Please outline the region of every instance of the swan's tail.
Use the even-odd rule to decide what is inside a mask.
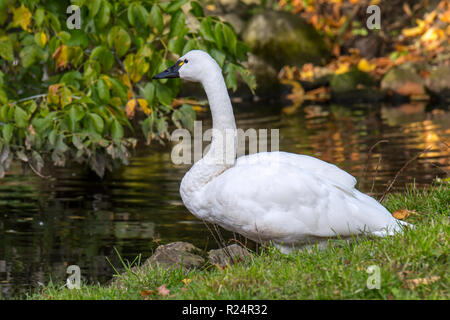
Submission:
[[[373,231],[372,234],[376,236],[381,237],[390,236],[398,233],[402,234],[406,227],[407,228],[414,228],[415,226],[411,224],[404,221],[398,220],[396,219],[392,224],[378,231]]]

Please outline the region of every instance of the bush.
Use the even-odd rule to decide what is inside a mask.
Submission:
[[[170,123],[190,127],[195,118],[195,112],[189,102],[177,107],[172,103],[179,92],[181,84],[180,79],[151,81],[151,77],[173,64],[179,56],[193,49],[200,49],[209,52],[223,68],[227,86],[236,90],[236,73],[240,74],[250,87],[254,88],[254,78],[239,64],[247,58],[248,48],[238,40],[232,26],[214,17],[205,17],[201,6],[198,2],[185,0],[171,1],[142,1],[76,0],[72,1],[0,0],[0,178],[13,160],[18,159],[28,164],[38,174],[48,160],[55,165],[64,166],[70,158],[87,165],[101,176],[116,165],[127,163],[131,149],[135,146],[138,137],[129,121],[138,111],[145,116],[139,125],[146,141],[167,137]],[[70,5],[78,5],[81,19],[81,29],[68,29],[67,20],[74,22],[76,12],[66,12]]]

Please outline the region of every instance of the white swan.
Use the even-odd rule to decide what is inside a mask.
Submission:
[[[293,248],[324,241],[336,237],[345,238],[364,233],[377,236],[385,236],[402,231],[402,225],[409,225],[394,218],[381,204],[371,197],[355,189],[356,179],[346,172],[331,164],[309,156],[280,152],[264,152],[241,157],[235,161],[236,155],[235,141],[223,143],[223,137],[236,130],[236,126],[231,103],[220,67],[210,55],[200,50],[194,50],[181,57],[175,65],[153,78],[157,79],[178,77],[188,80],[202,83],[209,101],[213,122],[213,132],[210,150],[203,158],[195,163],[182,179],[180,191],[183,202],[192,214],[208,222],[215,223],[228,230],[239,233],[257,242],[271,242],[279,246],[282,252],[290,252]],[[232,162],[223,161],[224,157],[231,155]]]

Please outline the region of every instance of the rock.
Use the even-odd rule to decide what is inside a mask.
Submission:
[[[276,69],[265,61],[259,57],[255,55],[250,53],[248,57],[248,61],[244,63],[244,66],[250,70],[256,79],[257,86],[256,91],[256,95],[261,98],[279,97],[283,88],[278,80],[278,74]],[[239,87],[244,87],[246,90],[246,86],[243,82]]]
[[[356,103],[363,102],[377,102],[383,100],[386,95],[375,87],[375,80],[368,74],[357,69],[354,69],[342,74],[334,74],[331,79],[330,84],[332,98],[334,101],[345,102],[352,102]]]
[[[211,264],[217,264],[222,267],[228,264],[232,264],[250,255],[248,251],[244,248],[236,244],[235,244],[222,248],[223,249],[210,250],[208,254],[208,259]]]
[[[423,95],[425,94],[425,92],[423,80],[415,68],[415,67],[409,64],[401,65],[400,66],[391,68],[384,76],[381,82],[381,89],[386,90],[392,91],[394,93],[402,96]]]
[[[155,266],[157,265],[168,268],[174,265],[181,266],[185,268],[193,268],[202,266],[205,262],[204,258],[191,252],[200,252],[200,250],[193,245],[187,242],[175,242],[165,245],[161,245],[156,249],[154,253],[151,257],[147,259],[143,265],[144,268],[148,266]]]
[[[242,35],[244,41],[250,48],[253,53],[270,63],[278,70],[285,65],[295,65],[300,66],[307,62],[311,62],[317,64],[324,64],[329,56],[329,51],[326,46],[324,41],[315,29],[303,19],[297,15],[282,11],[266,10],[263,13],[257,14],[250,19]]]
[[[450,101],[450,66],[440,66],[435,69],[431,71],[428,77],[425,81],[426,87],[430,94],[439,100],[444,101]]]
[[[364,58],[369,59],[380,56],[380,55],[384,50],[384,43],[382,38],[374,34],[371,34],[366,36],[357,36],[349,40],[349,42],[344,44],[346,48],[353,48],[358,49],[360,57]]]

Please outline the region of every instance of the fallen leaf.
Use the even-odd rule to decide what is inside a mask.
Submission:
[[[156,293],[152,290],[142,290],[141,292],[141,296],[148,296]]]
[[[435,282],[441,278],[438,276],[432,276],[430,277],[423,278],[409,279],[405,281],[407,282],[405,282],[407,286],[410,290],[414,290],[417,286],[422,285],[427,285],[432,283]]]
[[[157,288],[158,294],[163,295],[161,296],[166,296],[170,294],[170,290],[166,288],[166,286],[165,285],[161,285],[161,286]]]
[[[193,280],[191,279],[186,278],[182,280],[183,283],[187,285]]]
[[[376,64],[369,63],[369,61],[368,60],[363,58],[358,63],[357,68],[362,71],[365,72],[369,72],[373,71],[376,67]]]
[[[402,210],[398,210],[392,213],[392,216],[397,219],[402,220],[408,217],[413,214],[417,214],[417,212],[408,210],[409,209],[400,209]]]

